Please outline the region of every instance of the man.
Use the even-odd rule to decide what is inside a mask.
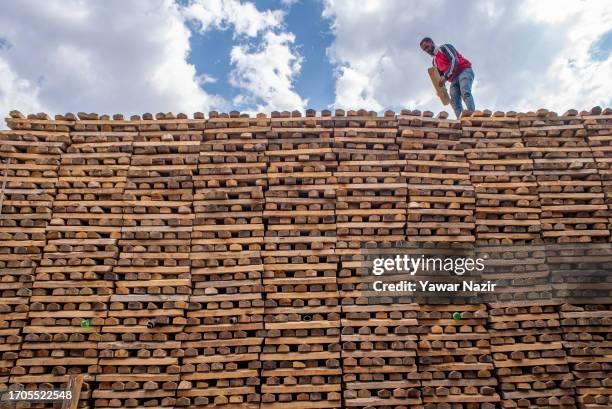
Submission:
[[[460,54],[451,44],[447,44],[437,47],[431,38],[426,37],[421,40],[420,45],[421,49],[433,57],[433,66],[436,67],[441,76],[439,85],[443,87],[446,81],[450,81],[450,91],[451,105],[458,119],[463,111],[462,102],[462,98],[465,104],[468,111],[475,111],[475,106],[473,97],[471,91],[472,84],[474,79],[474,73],[471,67],[471,63]]]

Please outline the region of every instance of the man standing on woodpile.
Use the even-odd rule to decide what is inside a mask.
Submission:
[[[462,102],[462,98],[465,103],[467,111],[475,111],[475,105],[471,90],[474,77],[474,73],[471,67],[471,63],[466,59],[450,44],[445,44],[437,47],[431,38],[426,37],[421,40],[420,45],[421,49],[433,57],[433,66],[437,69],[441,76],[438,86],[444,86],[446,81],[450,81],[450,91],[451,105],[458,119],[463,111]]]

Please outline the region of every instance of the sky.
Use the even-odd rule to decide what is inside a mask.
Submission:
[[[612,106],[612,2],[607,0],[281,0],[250,1],[228,0],[0,0],[0,113],[5,116],[14,108],[26,114],[44,112],[53,115],[79,111],[126,115],[163,112],[186,113],[236,110],[249,113],[314,109],[364,109],[377,111],[409,109],[452,111],[438,101],[426,71],[432,59],[418,48],[421,37],[430,36],[439,44],[450,43],[471,62],[475,73],[473,92],[477,109],[526,111],[547,108],[561,113],[569,109],[589,109],[595,105]]]

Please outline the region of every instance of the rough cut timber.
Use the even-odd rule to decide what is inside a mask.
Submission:
[[[377,117],[375,113],[364,111],[348,111],[336,110],[334,120],[334,151],[338,158],[338,186],[336,205],[338,241],[338,248],[359,249],[363,243],[370,241],[377,242],[383,235],[385,240],[404,240],[406,225],[407,189],[406,178],[401,175],[402,163],[399,158],[397,139],[397,119],[392,111],[387,111],[383,117]]]
[[[401,407],[422,408],[420,381],[416,365],[417,331],[417,314],[418,306],[413,304],[393,305],[344,305],[342,309],[344,317],[342,321],[342,361],[344,386],[344,401],[346,407],[374,408],[381,407]]]
[[[483,298],[492,306],[496,308],[508,304],[522,303],[526,305],[549,305],[557,303],[553,298],[553,290],[550,266],[551,260],[547,256],[547,248],[542,244],[517,244],[513,245],[497,245],[477,246],[476,257],[486,260],[486,268],[481,275],[482,279],[496,281],[500,287],[493,293]]]
[[[402,176],[405,176],[409,187],[407,231],[408,241],[421,242],[473,242],[475,195],[468,174],[469,166],[466,160],[464,148],[460,140],[461,134],[460,121],[451,120],[445,115],[434,118],[432,112],[403,111],[399,118],[399,130],[400,158],[404,162]]]
[[[608,207],[609,219],[608,230],[612,229],[612,129],[612,109],[607,109],[602,112],[601,108],[597,107],[582,115],[583,123],[587,133],[587,140],[596,162],[598,173],[601,178],[604,194],[605,202]]]
[[[561,307],[560,312],[561,326],[563,333],[562,345],[568,353],[567,359],[575,379],[576,389],[576,399],[581,408],[598,409],[609,407],[612,403],[612,312],[610,305],[576,305],[566,304]]]
[[[336,155],[332,150],[333,140],[329,117],[302,117],[297,113],[282,112],[272,117],[267,149],[268,167],[267,175],[269,186],[265,196],[264,220],[267,227],[262,254],[264,263],[265,323],[266,336],[261,356],[262,366],[262,408],[303,407],[341,407],[340,310],[336,278],[337,258],[335,254],[337,225],[335,215],[336,179],[332,174],[338,167]]]
[[[470,177],[476,192],[476,235],[478,243],[491,244],[537,243],[540,239],[540,205],[536,180],[533,171],[533,160],[528,149],[524,146],[519,129],[516,113],[488,112],[474,112],[471,116],[462,116],[462,125],[463,135],[461,141],[467,145],[466,154],[470,167]]]
[[[489,319],[493,358],[497,377],[499,378],[502,401],[502,407],[507,408],[521,407],[554,408],[575,408],[574,389],[574,381],[569,369],[567,355],[561,344],[561,328],[558,314],[554,306],[536,307],[510,307],[491,310]]]
[[[553,291],[552,295],[557,304],[561,303],[594,304],[607,303],[612,293],[612,276],[610,272],[610,266],[612,262],[612,249],[608,243],[593,243],[589,244],[578,244],[546,245],[546,259],[550,274],[550,280]]]
[[[418,351],[418,375],[421,380],[424,408],[439,409],[459,404],[472,408],[492,409],[500,399],[497,390],[497,380],[493,375],[493,362],[490,343],[491,336],[486,327],[487,311],[485,305],[476,304],[463,306],[446,305],[434,306],[420,306],[418,315],[419,335]],[[455,310],[463,311],[461,320],[454,319],[452,315]]]
[[[612,284],[610,140],[612,110],[595,109],[560,116],[545,110],[524,113],[480,111],[450,121],[448,114],[403,110],[400,115],[364,111],[281,112],[251,116],[237,112],[187,115],[166,113],[127,117],[82,113],[55,116],[10,114],[7,131],[0,132],[0,181],[7,176],[0,200],[0,394],[9,389],[60,388],[82,374],[83,382],[77,408],[312,408],[451,409],[506,408],[602,409],[611,406]],[[442,257],[450,253],[487,259],[485,272],[461,276],[466,280],[495,280],[501,288],[489,296],[463,292],[453,296],[373,291],[374,280],[390,283],[401,278],[398,274],[371,275],[371,256],[403,254]],[[447,276],[420,271],[417,278],[438,284]],[[57,403],[18,404],[22,407],[61,407]]]
[[[603,188],[595,159],[586,139],[586,131],[580,117],[576,111],[568,111],[563,117],[542,109],[537,112],[519,116],[519,124],[522,138],[526,147],[534,148],[531,153],[534,163],[534,172],[537,181],[542,213],[541,217],[542,237],[547,242],[560,243],[577,242],[582,243],[607,241],[609,236],[608,223],[609,212],[604,200]]]
[[[195,218],[191,241],[191,272],[193,291],[187,313],[187,324],[181,339],[185,351],[178,393],[177,406],[194,407],[259,407],[261,366],[259,358],[264,335],[263,315],[264,311],[262,278],[263,266],[261,255],[263,244],[263,190],[266,186],[266,159],[264,155],[270,121],[264,116],[253,117],[232,115],[213,114],[205,125],[204,138],[200,146],[198,169],[194,177],[194,204]]]

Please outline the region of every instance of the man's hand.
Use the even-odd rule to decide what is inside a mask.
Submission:
[[[442,87],[445,85],[446,79],[445,77],[441,77],[438,83],[439,86]]]

